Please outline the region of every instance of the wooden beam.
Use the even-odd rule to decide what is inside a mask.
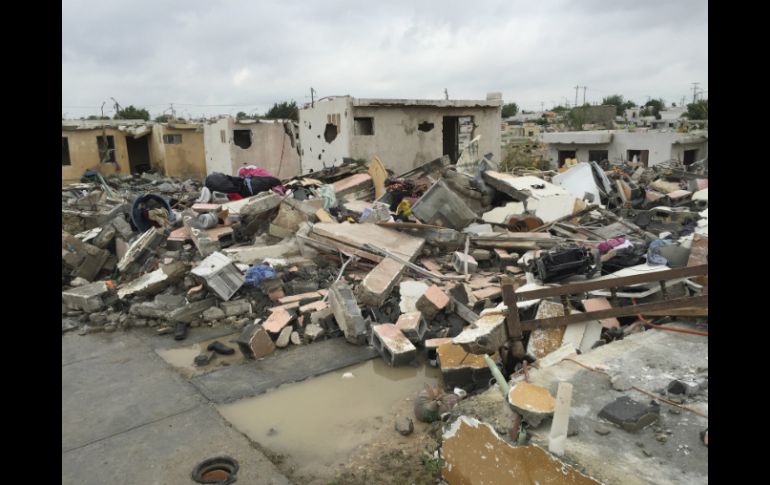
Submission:
[[[529,331],[539,328],[553,328],[569,324],[620,316],[629,316],[641,314],[647,314],[651,311],[661,311],[680,308],[703,307],[707,307],[708,303],[708,296],[695,296],[654,302],[613,308],[591,312],[582,313],[578,313],[566,316],[535,320],[529,320],[520,323],[524,331]]]
[[[517,301],[523,301],[570,294],[583,293],[595,290],[617,288],[637,284],[700,276],[708,275],[708,265],[701,265],[661,271],[649,272],[631,276],[614,278],[607,278],[599,280],[592,280],[555,287],[515,293]]]

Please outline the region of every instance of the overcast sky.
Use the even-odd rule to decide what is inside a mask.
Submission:
[[[593,103],[615,92],[642,104],[651,96],[680,104],[682,96],[691,102],[693,81],[708,95],[708,9],[706,0],[581,0],[577,1],[461,0],[364,2],[360,0],[248,1],[189,0],[183,2],[166,0],[119,2],[88,0],[62,0],[62,114],[71,119],[97,113],[105,100],[105,114],[114,115],[112,97],[122,104],[147,108],[154,118],[174,103],[178,116],[208,116],[242,111],[264,113],[275,101],[294,100],[300,105],[310,101],[310,87],[315,88],[318,97],[349,94],[356,97],[443,99],[445,87],[451,99],[485,99],[487,92],[502,91],[504,100],[532,110],[575,101],[575,85],[579,85],[578,99]]]

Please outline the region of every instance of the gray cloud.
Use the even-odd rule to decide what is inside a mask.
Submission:
[[[502,91],[505,99],[532,110],[574,99],[576,85],[587,86],[586,100],[595,102],[614,92],[641,103],[651,96],[679,103],[682,96],[691,98],[690,83],[695,81],[708,90],[708,2],[698,0],[664,1],[583,0],[579,1],[396,1],[365,4],[350,0],[237,2],[189,0],[183,3],[171,1],[98,2],[93,0],[62,0],[62,112],[71,118],[96,113],[102,102],[114,96],[121,104],[143,106],[157,116],[173,101],[180,112],[192,115],[264,111],[275,102],[294,98],[300,104],[308,101],[311,85],[321,96],[347,94],[362,97],[441,98],[445,87],[452,98],[484,98],[487,92]]]

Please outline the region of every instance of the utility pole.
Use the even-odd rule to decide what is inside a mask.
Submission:
[[[696,87],[701,83],[695,82],[694,82],[690,84],[694,85],[693,86],[693,103],[697,102],[696,101],[697,92],[698,88]]]
[[[578,91],[580,87],[581,86],[576,85],[575,88],[576,91],[575,96],[575,107],[577,107],[578,103]]]
[[[541,101],[541,112],[544,112],[544,103],[545,102]]]
[[[583,105],[587,104],[586,103],[586,93],[587,87],[585,86],[583,86]]]
[[[315,91],[311,86],[310,90],[311,94],[311,107],[314,107],[314,97]]]
[[[446,87],[444,91],[445,97],[446,98],[444,99],[449,100],[448,90]]]
[[[685,105],[685,96],[682,96],[681,101],[681,105],[679,106],[684,107]]]
[[[110,99],[114,101],[115,117],[119,117],[118,116],[120,110],[120,106],[119,103],[115,99],[111,97]]]

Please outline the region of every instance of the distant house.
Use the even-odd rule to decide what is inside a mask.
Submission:
[[[154,170],[167,175],[183,178],[195,177],[199,178],[205,175],[205,169],[202,130],[201,124],[163,124],[141,120],[62,120],[62,181],[79,180],[86,170],[93,170],[105,175],[117,173],[130,174]]]
[[[620,162],[635,159],[647,166],[651,166],[674,159],[682,162],[687,165],[707,157],[708,153],[708,131],[681,133],[671,130],[640,130],[636,131],[614,130],[606,131],[587,131],[546,133],[542,135],[542,141],[546,144],[548,156],[554,168],[561,167],[567,158],[577,158],[578,162],[601,161]]]
[[[500,162],[501,118],[502,97],[498,92],[483,100],[368,99],[340,96],[323,98],[307,105],[299,111],[299,119],[301,172],[306,173],[341,164],[345,158],[368,160],[377,155],[388,168],[399,174],[447,154],[453,162],[458,159],[464,140],[469,141],[480,134],[479,150],[482,154],[493,153],[493,161]]]

